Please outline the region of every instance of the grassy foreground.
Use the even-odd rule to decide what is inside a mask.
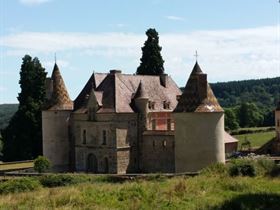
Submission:
[[[143,180],[129,181],[122,183],[113,183],[95,180],[95,182],[79,184],[74,186],[51,188],[41,188],[33,192],[12,194],[4,195],[0,196],[0,209],[64,209],[190,209],[188,210],[197,209],[201,210],[208,209],[213,210],[224,209],[279,209],[280,201],[280,179],[276,178],[254,177],[256,178],[245,177],[213,176],[207,176],[201,175],[196,177],[180,177],[168,179],[164,178],[149,180]],[[240,208],[241,204],[245,208]]]

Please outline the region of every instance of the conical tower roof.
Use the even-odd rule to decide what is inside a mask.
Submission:
[[[143,85],[142,81],[140,81],[138,88],[135,94],[134,99],[141,98],[147,98],[145,99],[149,98],[147,93],[144,88]]]
[[[49,110],[69,110],[73,109],[73,103],[70,98],[65,85],[62,77],[58,67],[56,63],[55,63],[52,74],[51,79],[53,83],[53,90],[51,98],[48,104],[49,106]]]
[[[197,61],[191,73],[183,92],[174,111],[175,112],[223,112],[223,110],[219,104],[210,86],[207,81],[207,75],[203,73]]]

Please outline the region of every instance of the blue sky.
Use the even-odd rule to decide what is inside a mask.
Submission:
[[[172,76],[179,86],[184,86],[195,61],[194,52],[198,50],[198,60],[203,70],[207,73],[210,82],[263,78],[280,76],[280,29],[279,25],[280,13],[280,3],[276,0],[231,0],[227,1],[221,0],[143,0],[139,1],[119,0],[110,0],[106,1],[88,0],[73,1],[67,0],[0,0],[0,103],[15,103],[17,95],[20,90],[18,84],[21,59],[25,54],[38,57],[50,76],[54,62],[54,54],[57,53],[57,61],[72,99],[73,101],[93,71],[100,72],[107,72],[111,69],[121,69],[126,73],[135,73],[141,54],[141,48],[146,39],[145,32],[149,27],[156,28],[160,35],[160,43],[165,64],[165,71]]]

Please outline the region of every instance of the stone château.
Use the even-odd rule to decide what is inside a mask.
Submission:
[[[156,76],[123,74],[120,70],[112,70],[108,73],[93,73],[76,99],[72,103],[57,64],[55,64],[51,78],[47,78],[47,100],[42,114],[43,134],[43,154],[51,161],[54,171],[82,171],[96,173],[144,173],[161,172],[165,173],[197,171],[213,162],[225,162],[225,148],[228,152],[236,149],[236,141],[224,131],[224,113],[212,91],[207,81],[207,75],[202,72],[197,62],[189,78],[183,93],[169,75],[164,74]]]

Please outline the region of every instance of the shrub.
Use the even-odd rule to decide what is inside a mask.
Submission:
[[[275,166],[276,166],[274,161],[267,158],[259,158],[256,160],[257,166],[258,174],[263,175],[267,175],[271,174],[272,170],[274,170]]]
[[[24,192],[28,191],[32,191],[40,188],[41,186],[38,180],[36,180],[32,178],[21,178],[19,179],[13,179],[0,183],[0,194],[13,193]]]
[[[252,177],[257,175],[256,171],[256,167],[255,166],[254,161],[245,159],[237,159],[233,161],[231,161],[229,168],[229,175],[232,176],[238,176],[242,175],[243,176],[248,176]]]
[[[93,179],[89,176],[85,175],[81,175],[63,174],[52,174],[48,175],[45,175],[39,178],[40,183],[45,187],[52,187],[67,186],[82,183],[89,182]]]
[[[279,165],[275,165],[272,170],[271,170],[269,175],[272,177],[280,177],[280,166]]]
[[[34,164],[34,170],[40,173],[44,172],[50,168],[50,163],[48,159],[46,157],[42,156],[39,156],[35,159]]]

